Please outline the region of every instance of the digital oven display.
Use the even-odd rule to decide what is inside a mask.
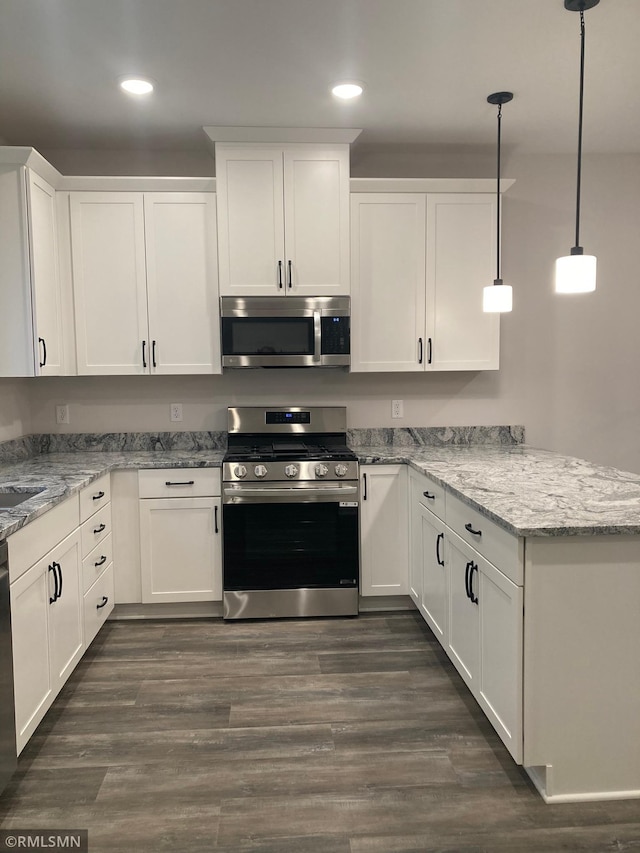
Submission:
[[[283,424],[287,423],[294,424],[310,424],[310,412],[308,411],[283,412],[271,411],[266,411],[266,424]]]

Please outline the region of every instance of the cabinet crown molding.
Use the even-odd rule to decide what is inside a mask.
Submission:
[[[212,143],[226,142],[231,143],[278,143],[282,144],[295,143],[330,144],[344,143],[349,144],[353,143],[361,133],[362,129],[344,128],[304,128],[272,127],[238,127],[204,126],[203,130]]]

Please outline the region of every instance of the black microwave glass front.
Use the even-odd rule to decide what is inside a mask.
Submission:
[[[350,340],[349,315],[350,301],[348,297],[321,297],[317,298],[295,297],[221,297],[222,367],[290,367],[313,366],[344,366],[350,363]]]

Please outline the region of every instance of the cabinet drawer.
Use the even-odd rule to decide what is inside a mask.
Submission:
[[[110,502],[110,474],[107,473],[83,489],[80,493],[80,521],[84,522],[91,516],[104,506]]]
[[[412,501],[416,501],[422,504],[442,520],[445,520],[445,488],[424,474],[411,469],[412,473]]]
[[[13,582],[42,557],[73,531],[79,525],[79,510],[78,495],[76,494],[54,507],[46,513],[8,537],[10,583]]]
[[[111,507],[109,503],[108,505],[101,508],[89,519],[82,524],[81,529],[82,555],[84,559],[94,547],[111,533],[112,526],[111,521]]]
[[[112,538],[110,534],[95,547],[83,560],[83,566],[82,570],[83,578],[83,594],[87,591],[101,574],[111,565],[113,556],[112,545]]]
[[[114,603],[114,586],[113,565],[109,566],[84,595],[84,614],[85,642],[87,647],[91,643],[113,609]]]
[[[220,495],[220,485],[221,473],[219,468],[168,468],[164,469],[151,469],[138,471],[139,498],[211,497]]]
[[[458,498],[448,493],[446,499],[446,524],[459,536],[498,568],[516,585],[523,585],[523,540],[511,534]]]

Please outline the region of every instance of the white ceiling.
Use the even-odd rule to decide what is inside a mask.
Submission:
[[[506,89],[515,92],[514,101],[503,108],[503,141],[513,149],[530,152],[570,152],[576,148],[579,56],[579,14],[565,11],[562,0],[0,0],[0,136],[6,143],[41,148],[206,148],[203,125],[325,127],[362,127],[361,143],[494,144],[496,108],[486,103],[487,94]],[[640,0],[604,0],[586,14],[585,152],[640,152]],[[132,72],[154,78],[157,91],[145,102],[123,95],[117,87],[118,77]],[[329,94],[330,85],[343,77],[363,80],[367,89],[357,104],[340,103]]]

